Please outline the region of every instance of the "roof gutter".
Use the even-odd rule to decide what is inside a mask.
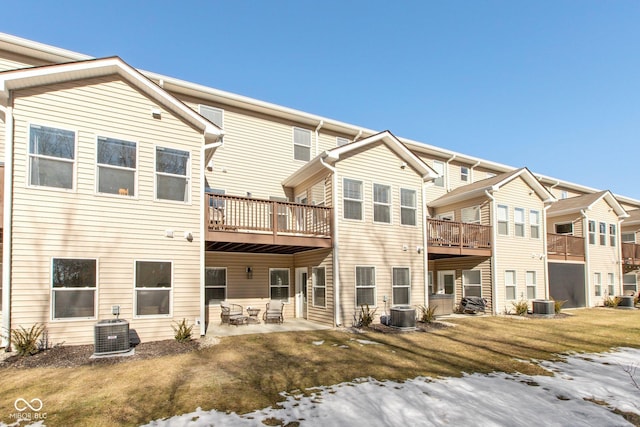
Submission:
[[[333,275],[334,299],[334,323],[336,327],[342,325],[340,302],[340,289],[339,258],[338,253],[339,249],[338,216],[337,203],[338,205],[338,197],[337,193],[338,183],[337,169],[325,162],[325,158],[328,157],[326,154],[320,157],[320,163],[332,173],[332,204],[333,208],[332,229],[332,257],[333,267],[332,271]]]
[[[315,129],[315,135],[316,149],[316,153],[319,153],[320,149],[319,148],[319,131],[322,127],[324,124],[324,120],[320,120],[320,121],[316,128]]]

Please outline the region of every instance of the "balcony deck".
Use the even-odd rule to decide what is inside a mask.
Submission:
[[[205,193],[205,216],[207,220],[206,251],[292,254],[314,249],[332,247],[332,229],[331,225],[332,209],[326,207],[233,196]]]
[[[581,262],[585,262],[585,238],[567,235],[547,233],[547,252],[549,260],[576,261]]]
[[[427,221],[428,254],[430,258],[439,258],[453,256],[491,256],[491,233],[492,227],[477,224],[431,219]]]
[[[635,271],[640,269],[640,244],[630,243],[622,243],[622,261],[624,265],[624,274]]]

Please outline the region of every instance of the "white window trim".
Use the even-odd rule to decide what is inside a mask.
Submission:
[[[509,209],[508,205],[504,205],[498,204],[496,210],[496,225],[497,223],[498,230],[496,230],[497,234],[503,236],[508,236],[510,235],[509,218]],[[500,227],[498,226],[502,223],[505,223],[507,227],[506,233],[500,233]],[[504,220],[500,220],[500,216],[499,214],[501,210],[503,208],[506,213],[506,219]]]
[[[340,137],[336,137],[336,147],[338,147],[349,144],[351,142],[348,138]],[[342,145],[341,143],[342,141]]]
[[[505,300],[508,301],[516,301],[518,297],[517,292],[517,271],[515,270],[505,270],[504,276],[505,294]],[[508,298],[506,289],[510,287],[514,287],[514,298],[512,299]],[[513,284],[508,284],[507,279],[508,273],[511,273],[509,272],[513,272],[513,276],[514,282]]]
[[[591,245],[597,245],[598,243],[598,225],[596,221],[594,220],[588,220],[587,225],[587,233],[588,243]],[[592,223],[593,225],[594,229],[593,233],[589,228]],[[591,238],[593,235],[593,243],[591,242]]]
[[[400,187],[399,195],[400,199],[399,203],[400,205],[400,225],[408,227],[418,227],[418,214],[417,210],[418,200],[418,191],[412,188]],[[414,192],[415,198],[415,206],[402,205],[402,192],[404,191]],[[414,212],[415,224],[404,224],[402,221],[402,209],[411,210]]]
[[[173,317],[173,303],[175,283],[175,269],[173,260],[159,259],[134,259],[133,262],[133,319],[140,319],[169,318]],[[140,262],[171,263],[171,286],[168,288],[138,288],[136,285],[137,263]],[[150,290],[169,290],[169,314],[137,315],[137,289]]]
[[[205,297],[206,295],[206,289],[209,288],[219,289],[220,288],[224,288],[225,292],[225,297],[223,301],[227,299],[228,291],[228,280],[229,276],[228,273],[228,269],[227,267],[223,267],[209,266],[210,267],[205,267]],[[206,285],[206,270],[210,270],[208,269],[223,270],[225,271],[225,283],[224,287],[220,286],[210,286]],[[205,305],[207,305],[210,303],[207,301],[205,301]]]
[[[472,287],[479,287],[480,291],[480,297],[483,297],[482,286],[482,270],[478,269],[465,269],[467,270],[462,270],[461,276],[462,282],[462,291],[463,297],[466,297],[466,288],[467,286]],[[464,273],[468,271],[477,271],[481,274],[479,274],[480,282],[477,284],[469,284],[465,283],[465,275]]]
[[[356,309],[360,309],[357,299],[357,290],[360,288],[364,289],[368,289],[373,288],[374,290],[374,297],[373,295],[374,304],[369,306],[372,308],[377,306],[377,281],[376,267],[372,265],[354,265],[354,303]],[[357,279],[357,268],[373,268],[373,286],[358,286]]]
[[[608,227],[606,222],[599,221],[598,224],[598,245],[601,246],[607,246]],[[602,230],[602,225],[604,225],[604,233]]]
[[[374,182],[371,187],[372,201],[372,209],[373,222],[376,224],[384,224],[391,225],[393,222],[393,195],[392,186],[387,184],[383,184]],[[376,202],[375,197],[375,187],[376,185],[388,188],[388,193],[389,199],[388,203]],[[386,206],[389,211],[389,222],[375,220],[375,209],[376,205],[382,206]]]
[[[155,202],[179,204],[180,205],[192,205],[192,170],[193,156],[191,151],[183,148],[178,148],[170,146],[160,145],[156,144],[154,147],[153,170],[154,176],[154,182],[153,193]],[[185,152],[189,154],[189,158],[187,166],[186,176],[166,173],[157,171],[157,149],[159,148],[171,149]],[[188,201],[183,201],[164,199],[159,199],[157,196],[158,175],[180,178],[186,178],[187,183],[187,187],[186,191],[188,195]]]
[[[401,305],[411,305],[412,295],[411,288],[412,290],[412,279],[411,281],[412,275],[411,268],[408,266],[393,266],[391,270],[391,278],[392,284],[391,301],[393,305],[397,305],[401,303],[395,303],[393,296],[393,290],[397,288],[404,288],[408,289],[408,297],[409,301],[405,304],[404,303]],[[409,285],[396,286],[394,280],[394,273],[393,275],[395,269],[404,269],[408,270],[409,276]]]
[[[430,288],[430,295],[434,294],[436,290],[434,288],[434,278],[433,271],[428,271],[427,277],[428,276],[427,288],[428,292]]]
[[[57,257],[53,256],[50,260],[49,272],[50,276],[49,280],[50,294],[50,321],[55,323],[62,322],[76,322],[81,321],[94,320],[98,318],[99,296],[99,259],[92,257],[87,258],[77,257]],[[60,318],[55,317],[53,277],[53,263],[54,259],[72,259],[91,260],[95,260],[96,264],[96,281],[94,289],[86,287],[82,288],[72,288],[72,290],[88,290],[93,289],[95,294],[94,297],[94,316],[90,317],[82,317]],[[60,287],[58,291],[65,292]],[[67,290],[71,288],[63,288]]]
[[[621,239],[622,243],[631,243],[635,244],[636,242],[636,232],[630,231],[632,232],[622,232],[621,235]],[[632,236],[630,241],[628,238],[630,236]],[[625,234],[628,237],[626,238],[625,239]]]
[[[541,214],[539,210],[531,209],[529,211],[529,226],[530,230],[529,237],[532,239],[540,239],[541,237]],[[538,237],[535,237],[531,231],[536,228]],[[533,221],[534,216],[535,217],[537,218],[535,224]],[[537,215],[531,215],[535,213]]]
[[[444,188],[446,185],[446,163],[442,161],[438,160],[434,160],[433,163],[434,165],[433,169],[438,173],[439,166],[441,165],[442,171],[441,176],[440,176],[433,181],[434,183],[434,187]],[[439,179],[442,178],[442,185],[440,185],[436,183],[438,179]]]
[[[287,296],[286,300],[280,300],[284,303],[288,303],[291,297],[291,269],[287,267],[275,267],[273,268],[269,268],[269,299],[271,299],[271,288],[287,288]],[[284,271],[287,270],[287,279],[288,283],[285,287],[283,284],[282,286],[274,286],[271,282],[271,273],[274,271]]]
[[[292,160],[302,162],[307,162],[313,159],[313,155],[312,144],[313,146],[312,137],[312,132],[311,130],[295,126],[293,126],[291,133],[293,148],[293,153]],[[308,148],[309,150],[309,159],[307,160],[300,159],[296,159],[295,154],[295,148],[296,146]],[[304,145],[296,142],[295,134],[296,130],[301,131],[308,133],[309,137],[309,145]]]
[[[327,279],[326,272],[326,266],[316,266],[312,268],[312,306],[314,307],[326,309],[327,307],[327,288],[326,283]],[[325,301],[324,305],[320,305],[316,304],[315,293],[315,289],[324,289],[325,293]],[[321,268],[324,272],[324,286],[317,286],[316,279],[315,271],[320,270]]]
[[[607,274],[607,292],[609,296],[612,296],[617,294],[616,289],[615,277],[615,273],[610,272],[608,273]],[[610,291],[613,290],[613,292]]]
[[[553,224],[553,228],[554,234],[563,235],[574,236],[575,229],[574,226],[573,222],[569,221],[564,221],[566,222],[558,222]],[[557,230],[557,226],[560,225],[567,225],[567,224],[571,225],[571,232],[569,233],[558,233]]]
[[[221,118],[222,124],[218,125],[212,122],[214,125],[218,126],[223,129],[224,129],[225,110],[221,108],[215,107],[209,105],[203,104],[199,104],[198,109],[198,113],[204,117],[202,113],[203,106],[206,109],[215,110],[219,111],[221,114]]]
[[[460,166],[460,178],[461,182],[469,182],[470,174],[470,172],[469,167],[465,166]],[[465,174],[464,169],[466,169],[466,173]]]
[[[69,193],[73,193],[77,192],[77,172],[78,144],[79,138],[77,129],[72,129],[52,124],[34,123],[30,121],[27,125],[27,132],[26,163],[25,186],[29,188],[46,190],[47,191],[60,191]],[[51,160],[61,161],[73,163],[72,172],[72,189],[31,184],[31,164],[30,160],[32,155],[30,152],[31,130],[32,125],[33,126],[47,127],[75,133],[74,134],[74,159],[72,160],[56,157],[37,155],[33,155],[41,158]]]
[[[469,224],[481,224],[481,210],[480,205],[475,205],[473,206],[469,206],[462,208],[461,209],[461,222]],[[465,217],[464,212],[469,210],[473,210],[478,213],[477,219],[474,219],[474,221],[465,221],[464,218]]]
[[[436,219],[441,220],[451,221],[455,221],[455,215],[454,211],[450,211],[448,212],[440,213],[436,215]]]
[[[138,141],[131,140],[117,136],[108,136],[104,134],[96,135],[95,175],[95,194],[100,196],[120,198],[139,199],[138,176],[139,178],[139,149],[140,145]],[[112,139],[136,144],[136,162],[135,169],[105,164],[98,163],[98,145],[100,137],[108,139]],[[116,170],[130,171],[134,171],[134,195],[129,195],[125,196],[113,193],[103,193],[99,191],[99,170],[100,166]]]
[[[525,216],[526,210],[523,208],[514,208],[514,237],[523,238],[527,237],[526,236],[526,220]],[[517,221],[517,217],[516,212],[521,212],[522,217],[522,221],[520,222]],[[517,229],[518,231],[517,226],[521,226],[522,232],[520,236],[517,231]]]
[[[537,272],[534,270],[529,270],[525,272],[525,283],[526,293],[527,299],[536,299],[537,297]],[[529,298],[528,292],[530,287],[534,288],[534,294],[533,298]],[[533,273],[533,283],[529,283],[529,273]]]
[[[594,288],[594,295],[597,297],[602,297],[603,295],[602,282],[602,274],[599,272],[594,272],[593,274]]]
[[[608,234],[609,246],[614,247],[618,246],[617,245],[617,241],[618,231],[616,224],[614,224],[610,223],[609,225],[608,223],[608,230],[607,228]],[[613,234],[612,232],[613,229]]]
[[[365,220],[364,209],[364,196],[365,190],[364,181],[345,177],[344,176],[342,186],[342,220],[349,221],[362,222]],[[360,195],[361,199],[354,199],[345,197],[345,181],[347,180],[357,182],[359,182],[361,187]],[[344,201],[346,200],[360,203],[360,209],[361,217],[360,219],[350,218],[345,217],[346,212],[344,208]]]

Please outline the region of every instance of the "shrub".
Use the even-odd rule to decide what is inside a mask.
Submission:
[[[615,296],[616,297],[606,296],[604,299],[604,306],[606,307],[615,308],[620,304],[621,300],[619,297]]]
[[[31,356],[43,349],[43,341],[41,341],[41,337],[45,331],[44,325],[35,323],[30,329],[26,329],[22,326],[18,329],[11,330],[10,335],[12,344],[19,356]]]
[[[421,316],[420,320],[424,323],[432,323],[435,319],[435,314],[437,306],[438,305],[434,306],[429,306],[427,307],[423,306],[419,306],[420,312],[421,310]]]
[[[375,313],[377,309],[370,309],[369,304],[364,304],[366,305],[361,305],[361,308],[354,323],[356,327],[366,327],[370,326],[374,319]]]
[[[192,333],[193,325],[188,325],[186,319],[183,318],[181,322],[177,322],[172,327],[175,333],[175,337],[176,341],[181,342],[186,342],[192,340]]]
[[[513,301],[512,304],[515,310],[515,314],[521,316],[525,316],[528,312],[528,302],[524,300],[521,300],[517,302]]]
[[[561,312],[562,308],[567,301],[568,300],[558,300],[552,299],[554,302],[554,310],[555,314],[559,314]]]

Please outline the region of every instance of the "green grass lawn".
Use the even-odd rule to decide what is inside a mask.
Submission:
[[[222,338],[219,345],[186,354],[120,363],[115,365],[68,368],[1,369],[0,420],[11,424],[9,415],[16,412],[13,405],[17,397],[30,398],[37,397],[43,400],[47,426],[93,426],[138,425],[156,419],[193,411],[197,407],[244,413],[270,406],[281,400],[279,392],[305,389],[313,386],[330,385],[363,377],[398,380],[422,376],[459,376],[463,373],[500,371],[533,374],[549,374],[532,361],[539,359],[557,359],[560,352],[601,352],[617,347],[640,347],[640,310],[583,309],[566,311],[570,316],[554,319],[542,319],[507,317],[469,317],[450,320],[456,326],[425,332],[386,334],[375,332],[356,334],[340,330],[252,335]],[[360,344],[359,339],[375,341],[381,345]]]

